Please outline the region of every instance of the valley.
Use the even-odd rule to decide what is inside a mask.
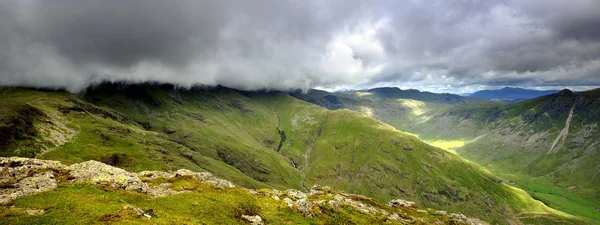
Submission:
[[[491,223],[506,224],[515,221],[542,224],[546,221],[562,221],[566,223],[577,223],[577,218],[548,207],[535,199],[528,193],[516,188],[478,166],[444,150],[427,145],[416,136],[351,110],[331,110],[303,101],[281,92],[246,92],[220,87],[198,87],[187,90],[164,84],[136,84],[104,83],[78,95],[63,92],[14,88],[6,93],[0,100],[4,107],[1,111],[4,140],[1,156],[20,156],[54,160],[69,164],[95,160],[132,171],[154,170],[171,171],[183,168],[195,171],[207,171],[243,187],[308,190],[313,184],[326,185],[351,193],[365,195],[384,202],[394,198],[408,199],[423,207],[462,213]],[[417,114],[424,116],[434,110],[440,110],[450,106],[439,103],[423,103],[410,100],[400,100],[404,106],[416,108],[432,107]],[[421,120],[413,120],[412,126],[418,125]],[[403,113],[397,115],[410,117]]]

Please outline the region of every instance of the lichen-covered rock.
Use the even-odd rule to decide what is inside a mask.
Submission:
[[[0,204],[5,204],[11,202],[20,197],[30,195],[41,192],[48,191],[54,189],[58,187],[57,182],[54,177],[54,175],[51,171],[47,171],[42,173],[38,173],[30,177],[26,177],[14,184],[11,187],[0,189]]]
[[[91,182],[96,184],[105,185],[118,189],[124,189],[130,191],[135,191],[144,193],[148,191],[148,185],[140,180],[137,174],[128,172],[122,169],[110,166],[97,161],[92,160],[84,162],[71,165],[72,166],[67,167],[74,179],[73,181],[84,181]]]
[[[293,207],[294,203],[294,201],[289,198],[285,197],[287,198],[283,198],[283,202],[287,204],[289,207]]]
[[[162,197],[167,196],[184,193],[188,192],[190,192],[186,190],[180,191],[176,191],[171,189],[172,185],[171,183],[162,183],[162,184],[152,187],[151,186],[148,190],[148,195],[150,195],[152,197]]]
[[[303,199],[307,197],[307,194],[298,190],[290,189],[286,191],[286,195],[295,199]]]
[[[324,195],[326,192],[331,190],[331,187],[318,185],[314,185],[311,189],[308,195],[311,196],[313,196]]]
[[[403,200],[401,199],[394,199],[390,201],[389,200],[388,205],[391,207],[414,207],[416,206],[414,202],[410,201]]]
[[[185,169],[180,169],[175,172],[175,176],[191,176],[198,180],[199,181],[208,183],[212,183],[215,187],[222,188],[232,188],[236,186],[232,183],[226,180],[221,179],[214,176],[211,173],[207,172],[195,172]]]
[[[313,206],[314,205],[310,202],[304,199],[300,199],[294,203],[294,205],[301,214],[306,216],[310,216],[311,214],[311,210]]]
[[[27,209],[26,212],[28,215],[35,216],[43,215],[45,212],[45,210],[43,209]]]
[[[10,186],[25,178],[33,175],[40,172],[47,171],[53,169],[61,169],[67,166],[55,161],[34,159],[28,158],[12,157],[8,158],[0,157],[0,187]]]
[[[242,215],[242,219],[243,218],[250,222],[251,225],[263,225],[264,223],[261,217],[257,215],[252,216],[248,215]]]
[[[145,171],[137,173],[138,177],[142,178],[157,179],[161,178],[168,179],[172,178],[174,176],[172,173],[160,171]]]

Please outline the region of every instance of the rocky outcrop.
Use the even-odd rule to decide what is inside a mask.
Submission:
[[[128,172],[122,169],[110,166],[100,162],[91,160],[85,162],[74,164],[68,167],[67,168],[73,177],[75,182],[80,181],[92,182],[96,184],[109,186],[116,189],[124,189],[130,191],[135,191],[144,193],[148,192],[148,185],[140,180],[136,174]]]
[[[65,166],[56,161],[38,160],[37,159],[21,158],[13,157],[15,158],[0,158],[0,204],[6,204],[20,197],[54,189],[58,187],[54,174],[51,170],[59,170],[64,168]]]
[[[209,183],[218,188],[232,188],[236,186],[229,181],[218,178],[207,172],[195,172],[185,169],[181,169],[174,172],[148,171],[137,173],[133,173],[93,160],[67,166],[56,161],[14,157],[6,158],[0,157],[0,204],[4,204],[9,203],[20,197],[54,189],[58,187],[58,181],[57,176],[63,176],[66,182],[86,182],[112,188],[145,193],[152,197],[161,197],[188,192],[190,192],[185,190],[175,190],[171,189],[172,183],[166,182],[151,186],[140,178],[149,179],[159,179],[157,178],[172,179],[178,177],[189,177],[197,180],[201,182]]]
[[[211,183],[212,184],[219,188],[232,188],[236,186],[232,183],[226,180],[220,179],[212,175],[211,173],[207,172],[195,172],[185,169],[179,169],[181,170],[177,170],[174,174],[173,177],[182,176],[190,176],[196,179],[201,182]]]
[[[47,191],[54,189],[58,187],[57,182],[54,178],[54,174],[48,170],[47,172],[39,173],[32,175],[34,176],[24,178],[13,184],[9,187],[0,190],[0,204],[4,204],[12,201],[20,197],[37,193]]]
[[[365,214],[376,216],[382,216],[392,221],[411,224],[420,219],[408,214],[438,215],[446,218],[454,224],[485,225],[486,223],[476,219],[472,219],[460,214],[448,213],[443,211],[427,210],[418,209],[414,202],[398,199],[391,200],[387,205],[377,205],[369,204],[375,201],[364,196],[350,194],[339,191],[326,186],[314,185],[308,194],[300,191],[291,189],[283,192],[275,189],[269,190],[250,190],[250,193],[265,197],[269,196],[279,201],[279,199],[289,207],[297,211],[302,215],[310,217],[318,213],[321,208],[333,207],[334,209],[338,210],[345,206],[351,207]],[[440,224],[446,224],[441,221],[436,221]],[[421,221],[420,223],[427,223],[427,221]]]

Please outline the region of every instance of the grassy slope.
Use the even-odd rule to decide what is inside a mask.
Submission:
[[[495,177],[453,155],[427,145],[412,135],[400,132],[377,121],[346,110],[329,111],[280,93],[243,93],[223,88],[180,91],[165,87],[148,85],[125,89],[105,87],[96,91],[89,91],[84,100],[78,96],[59,92],[43,92],[16,88],[0,98],[0,103],[35,107],[45,113],[32,121],[37,126],[46,126],[57,131],[54,136],[41,132],[0,151],[5,155],[37,151],[37,145],[21,145],[28,142],[43,143],[45,139],[67,139],[64,143],[51,146],[38,157],[71,163],[93,159],[100,160],[131,170],[166,170],[186,168],[198,171],[207,170],[243,186],[255,188],[268,187],[300,189],[318,183],[383,200],[399,197],[414,200],[423,206],[460,212],[492,222],[504,223],[504,217],[513,216],[521,212],[552,212],[528,195],[502,183]],[[551,214],[542,218],[558,218],[563,216]],[[74,131],[70,132],[59,130],[64,126]]]
[[[328,107],[347,108],[381,120],[399,129],[414,132],[434,146],[459,152],[463,156],[476,162],[505,178],[515,181],[522,187],[529,190],[536,198],[543,200],[553,207],[590,218],[597,218],[600,214],[597,210],[600,191],[598,187],[600,169],[597,161],[600,156],[597,150],[598,142],[592,137],[600,135],[598,131],[599,111],[599,90],[577,93],[572,96],[567,93],[563,97],[549,96],[509,105],[486,103],[455,105],[438,104],[406,99],[379,98],[365,92],[335,93],[312,92],[298,98]],[[566,139],[558,142],[556,150],[551,154],[547,154],[558,134],[564,127],[570,108],[576,102],[573,121]],[[565,200],[560,202],[565,204],[549,203],[550,198],[545,198],[535,189],[529,188],[529,183],[563,188],[563,193],[551,192],[543,192]],[[583,203],[568,197],[574,193],[587,197],[592,200]],[[337,104],[330,104],[332,96],[337,96]],[[580,210],[570,210],[575,207]]]

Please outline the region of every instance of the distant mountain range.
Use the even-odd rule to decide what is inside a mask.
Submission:
[[[475,97],[488,99],[497,101],[506,102],[516,102],[524,100],[552,94],[559,92],[559,90],[542,90],[544,91],[519,88],[506,87],[501,89],[495,90],[486,90],[478,91],[469,95],[471,97]]]
[[[444,93],[434,93],[412,89],[404,90],[400,89],[396,87],[381,87],[367,90],[367,92],[371,93],[378,97],[383,98],[406,99],[420,100],[421,101],[439,103],[453,104],[472,103],[478,103],[487,102],[486,100],[481,98],[468,96],[462,96],[454,94]]]

